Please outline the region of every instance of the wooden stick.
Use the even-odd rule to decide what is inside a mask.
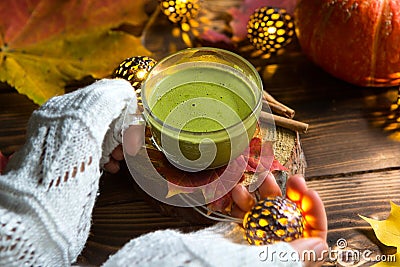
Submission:
[[[270,110],[275,113],[291,119],[292,118],[294,117],[294,112],[291,111],[286,108],[282,107],[282,105],[279,105],[275,103],[266,101],[267,100],[262,100],[263,109],[266,110]]]
[[[265,101],[263,101],[263,106],[265,105],[269,105],[272,111],[273,111],[278,114],[282,115],[288,118],[293,118],[295,114],[295,111],[292,109],[283,104],[278,101],[267,92],[265,91],[263,91],[263,99],[264,97]]]
[[[263,111],[261,111],[260,118],[260,120],[270,124],[275,123],[275,125],[283,127],[297,132],[306,133],[308,129],[309,125],[305,123],[291,119],[280,116]]]

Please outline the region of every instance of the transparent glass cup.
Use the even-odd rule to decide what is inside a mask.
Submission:
[[[229,51],[213,48],[202,47],[186,49],[166,57],[155,65],[142,85],[141,96],[144,109],[143,113],[146,121],[149,125],[154,143],[165,155],[172,164],[186,171],[197,171],[224,166],[241,154],[247,148],[256,128],[261,109],[262,89],[262,81],[257,71],[247,60]]]

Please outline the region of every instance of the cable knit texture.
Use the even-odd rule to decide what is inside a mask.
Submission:
[[[131,115],[128,124],[142,123],[139,117],[133,115],[137,103],[133,89],[129,83],[123,80],[109,80],[105,79],[69,94],[53,98],[33,113],[28,125],[27,142],[12,158],[7,167],[5,174],[0,176],[0,266],[70,266],[82,250],[89,234],[91,214],[97,194],[100,174],[99,165],[108,162],[111,151],[121,142],[121,130],[127,128],[122,116],[127,112]],[[104,267],[117,266],[295,266],[301,266],[298,262],[277,260],[267,253],[278,252],[295,253],[288,244],[282,243],[268,247],[256,247],[241,243],[243,234],[236,224],[220,223],[213,227],[189,234],[183,234],[173,230],[159,231],[145,235],[133,240],[105,263]],[[259,255],[268,256],[264,262]]]
[[[89,233],[91,213],[98,189],[98,180],[100,176],[99,165],[102,154],[104,155],[103,162],[107,162],[110,153],[121,140],[114,134],[108,134],[108,142],[102,142],[110,125],[115,119],[121,119],[124,110],[135,95],[133,89],[129,83],[123,80],[102,80],[85,88],[63,96],[54,97],[34,112],[29,122],[27,141],[23,148],[13,156],[7,167],[5,175],[0,176],[0,266],[69,266],[77,257],[82,250]],[[102,143],[109,143],[107,149],[102,149]]]
[[[143,266],[186,266],[190,267],[201,266],[215,266],[222,267],[245,266],[294,267],[301,266],[301,262],[297,260],[297,252],[287,243],[282,242],[269,246],[251,246],[244,240],[242,228],[234,223],[219,223],[214,226],[196,232],[185,234],[172,230],[157,231],[132,240],[106,262],[102,267],[120,267]]]

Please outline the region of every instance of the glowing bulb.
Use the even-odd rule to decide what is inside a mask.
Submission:
[[[273,34],[278,30],[274,27],[269,27],[267,31],[269,34]]]
[[[291,16],[283,9],[264,7],[257,10],[251,15],[247,25],[248,37],[250,41],[255,47],[257,49],[270,53],[276,52],[289,43],[290,43],[294,35],[294,25]]]

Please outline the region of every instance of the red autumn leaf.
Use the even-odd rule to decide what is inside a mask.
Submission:
[[[204,197],[205,202],[209,203],[226,195],[232,188],[235,185],[241,180],[245,167],[245,161],[240,157],[227,166],[211,170],[205,170],[198,172],[186,172],[175,167],[159,152],[161,154],[155,156],[153,151],[149,156],[152,160],[153,164],[158,172],[168,181],[168,189],[167,198],[181,193],[186,194],[193,193],[197,190],[201,191]]]
[[[143,55],[150,54],[143,46],[140,38],[115,29],[121,26],[142,27],[148,18],[144,9],[146,1],[124,0],[1,0],[0,8],[0,82],[6,82],[16,88],[18,92],[25,94],[35,102],[41,104],[52,96],[64,94],[64,87],[68,81],[81,79],[86,76],[92,76],[96,78],[102,78],[110,75],[113,70],[123,59],[136,54]]]
[[[274,158],[272,142],[262,142],[262,133],[258,127],[247,150],[234,160],[227,166],[211,170],[206,170],[198,172],[187,172],[174,167],[167,159],[162,152],[152,148],[146,149],[155,169],[168,181],[168,190],[167,197],[171,197],[178,194],[190,194],[200,190],[203,196],[209,210],[227,213],[230,211],[232,204],[231,194],[230,192],[233,187],[244,180],[246,175],[251,175],[262,176],[263,173],[278,170],[287,170]]]
[[[169,168],[170,170],[165,173],[168,181],[168,192],[167,197],[170,197],[176,194],[183,193],[192,193],[202,188],[202,186],[209,184],[216,180],[218,176],[214,170],[197,172],[198,173],[190,173],[179,170],[176,168]],[[207,200],[207,194],[204,194],[206,192],[202,192],[205,197]]]
[[[257,157],[260,155],[262,144],[262,139],[259,137],[254,137],[250,142],[249,146],[250,148],[250,156]]]
[[[254,181],[253,188],[255,185],[256,189],[262,182],[265,178],[265,175],[270,172],[277,171],[287,171],[287,168],[281,165],[279,161],[275,159],[271,142],[265,142],[263,143],[261,138],[257,135],[250,142],[248,152],[247,163],[246,162],[246,156],[237,157],[236,161],[242,163],[238,165],[248,164],[245,168],[245,173],[242,179],[246,176],[251,176],[256,175],[258,181]],[[230,192],[222,197],[214,201],[207,205],[207,208],[212,211],[217,211],[226,214],[230,212],[233,202],[231,196]],[[238,170],[241,168],[239,166]],[[247,153],[243,153],[246,155]],[[241,182],[242,180],[238,181]]]
[[[250,144],[250,156],[249,160],[248,165],[251,166],[253,172],[260,172],[271,171],[269,172],[278,171],[287,171],[288,169],[284,166],[275,158],[273,148],[273,142],[262,142],[260,138],[253,138]]]
[[[274,157],[273,146],[272,142],[262,142],[261,137],[254,137],[250,143],[249,150],[248,165],[246,169],[249,172],[263,172],[269,170],[275,158]]]
[[[250,173],[261,173],[267,171],[288,170],[275,159],[271,142],[266,142],[262,143],[261,138],[255,136],[250,142],[248,153],[244,153],[228,165],[228,167],[223,167],[213,170],[206,170],[198,172],[186,172],[175,167],[171,164],[161,152],[150,149],[148,153],[156,169],[168,182],[168,197],[181,193],[192,193],[196,190],[200,189],[205,197],[206,202],[212,201],[213,199],[217,199],[225,194],[236,184],[240,182],[244,171]]]
[[[219,199],[226,196],[231,190],[234,186],[238,184],[242,177],[245,170],[245,166],[241,164],[242,162],[239,156],[239,160],[237,159],[231,162],[228,166],[224,168],[220,168],[219,171],[216,171],[216,178],[210,183],[206,185],[201,187],[201,190],[205,199],[206,203],[210,203]]]
[[[228,49],[233,47],[233,43],[231,39],[226,35],[223,33],[221,33],[212,29],[208,29],[206,30],[200,34],[199,38],[204,46],[215,46]]]
[[[270,167],[270,170],[271,172],[276,171],[288,171],[288,168],[287,168],[280,163],[279,161],[274,158],[274,159]]]
[[[169,162],[162,152],[154,149],[148,149],[148,153],[153,165],[156,169],[168,182],[168,192],[167,197],[170,197],[180,193],[192,193],[197,190],[200,186],[206,185],[212,182],[219,177],[217,173],[218,169],[214,170],[206,170],[198,172],[186,172],[175,167]]]

